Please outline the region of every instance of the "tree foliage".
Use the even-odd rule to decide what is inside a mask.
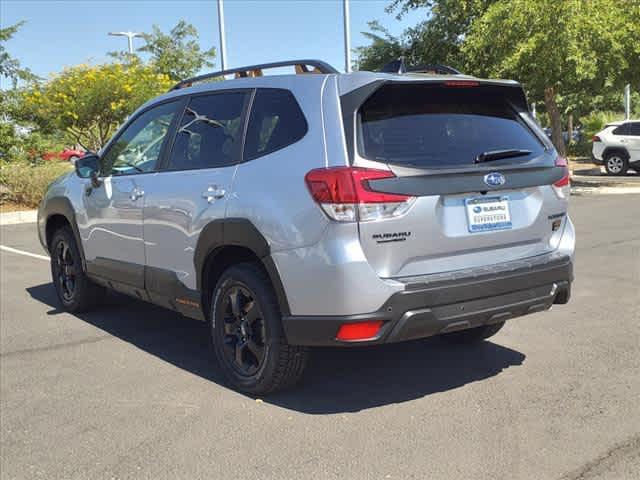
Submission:
[[[195,75],[204,67],[212,67],[216,53],[213,47],[208,50],[202,50],[198,41],[198,36],[197,28],[181,19],[171,30],[168,34],[162,32],[158,26],[154,25],[151,33],[142,35],[146,43],[143,47],[139,47],[136,51],[150,53],[150,63],[157,72],[166,75],[173,81],[178,81]]]
[[[356,48],[357,56],[356,65],[357,69],[370,71],[379,69],[388,62],[401,56],[407,56],[409,49],[407,42],[393,36],[378,21],[372,21],[367,23],[371,31],[362,33],[370,42],[369,46]]]
[[[173,84],[167,75],[157,73],[153,68],[134,60],[128,64],[117,63],[94,66],[82,65],[66,69],[44,84],[36,84],[23,94],[23,109],[18,115],[22,120],[34,122],[43,132],[60,131],[68,133],[76,142],[89,149],[97,152],[113,134],[118,126],[140,105],[151,98],[165,92]]]
[[[357,65],[360,69],[377,70],[390,61],[402,55],[409,64],[439,63],[461,67],[464,61],[460,51],[466,35],[474,20],[480,17],[495,0],[394,0],[386,10],[390,13],[397,12],[397,19],[412,9],[424,8],[426,19],[415,26],[407,29],[398,37],[393,37],[377,22],[370,23],[371,32],[362,32],[365,36],[372,40],[371,44],[357,49],[358,61]]]
[[[15,86],[19,80],[32,80],[36,77],[29,70],[20,66],[19,60],[11,56],[5,47],[5,43],[11,39],[24,23],[23,21],[5,28],[0,28],[0,77],[8,78],[13,84]]]

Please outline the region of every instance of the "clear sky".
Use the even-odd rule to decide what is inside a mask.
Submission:
[[[108,60],[106,52],[126,49],[127,41],[125,37],[111,37],[106,34],[110,31],[149,31],[155,23],[166,32],[182,18],[198,28],[202,48],[219,47],[216,0],[0,0],[0,24],[5,27],[24,19],[27,23],[6,46],[9,52],[35,73],[44,77],[67,66],[85,62],[99,63]],[[327,61],[340,70],[344,68],[343,45],[342,0],[224,0],[227,38],[227,66],[231,67],[294,58],[317,58]],[[352,47],[367,44],[360,32],[368,30],[366,22],[377,19],[395,35],[425,17],[425,10],[412,12],[399,21],[384,11],[390,0],[350,0]],[[134,39],[134,45],[141,45],[141,39]]]

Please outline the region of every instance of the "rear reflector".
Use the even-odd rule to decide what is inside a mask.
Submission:
[[[311,195],[331,219],[344,222],[355,221],[371,221],[399,216],[406,212],[416,198],[407,195],[378,192],[371,189],[368,181],[396,177],[391,171],[356,167],[333,167],[310,170],[304,178]]]
[[[362,341],[374,339],[377,335],[382,327],[383,321],[366,321],[362,322],[346,323],[340,326],[336,338],[337,340],[346,341]]]

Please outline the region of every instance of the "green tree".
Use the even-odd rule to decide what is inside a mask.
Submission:
[[[113,134],[118,126],[139,106],[147,100],[167,91],[173,83],[166,75],[157,73],[153,68],[133,59],[129,64],[116,63],[95,66],[81,65],[66,69],[44,84],[34,84],[23,96],[23,107],[21,111],[21,119],[35,123],[43,133],[59,131],[64,132],[84,147],[95,151],[102,147]]]
[[[409,64],[441,63],[460,68],[464,62],[460,51],[465,37],[474,20],[481,16],[495,0],[394,0],[386,10],[389,13],[397,13],[396,17],[400,19],[411,9],[424,9],[426,19],[415,26],[407,29],[398,37],[393,37],[377,22],[372,22],[368,25],[372,31],[362,33],[372,41],[368,46],[357,48],[358,68],[364,70],[377,70],[390,61],[397,59],[401,54]]]
[[[563,96],[575,105],[577,98],[619,89],[627,82],[640,80],[640,0],[621,2],[617,0],[566,0],[562,2],[555,0],[512,0],[495,2],[471,26],[461,48],[468,70],[480,76],[515,78],[523,82],[532,98],[543,99],[551,123],[553,143],[562,155],[566,153],[562,132],[560,101]]]
[[[410,46],[407,41],[393,36],[377,21],[367,22],[371,32],[361,32],[370,42],[369,46],[356,48],[357,59],[355,63],[356,69],[361,70],[373,71],[378,70],[387,63],[402,56],[407,56],[410,50]]]
[[[137,51],[151,54],[150,63],[157,72],[166,75],[173,81],[178,81],[195,75],[204,67],[212,67],[216,53],[213,47],[208,50],[202,50],[198,41],[199,36],[196,28],[182,19],[171,30],[168,34],[162,32],[158,26],[154,25],[152,33],[142,35],[146,43],[143,47],[138,48]]]
[[[11,39],[22,26],[25,22],[21,22],[5,28],[0,28],[0,77],[4,77],[10,79],[14,88],[19,80],[33,80],[36,76],[27,69],[20,66],[19,60],[11,56],[5,47],[5,43]]]

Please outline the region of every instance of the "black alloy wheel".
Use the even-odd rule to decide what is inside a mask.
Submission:
[[[54,279],[57,283],[58,290],[62,298],[65,303],[73,301],[76,290],[76,283],[77,269],[70,246],[66,239],[60,238],[55,247],[54,256],[54,269],[55,277]]]
[[[224,351],[227,362],[237,373],[243,376],[253,376],[260,369],[265,359],[266,345],[266,334],[264,321],[260,307],[253,294],[248,287],[239,283],[234,283],[225,292],[222,304],[224,315]]]

